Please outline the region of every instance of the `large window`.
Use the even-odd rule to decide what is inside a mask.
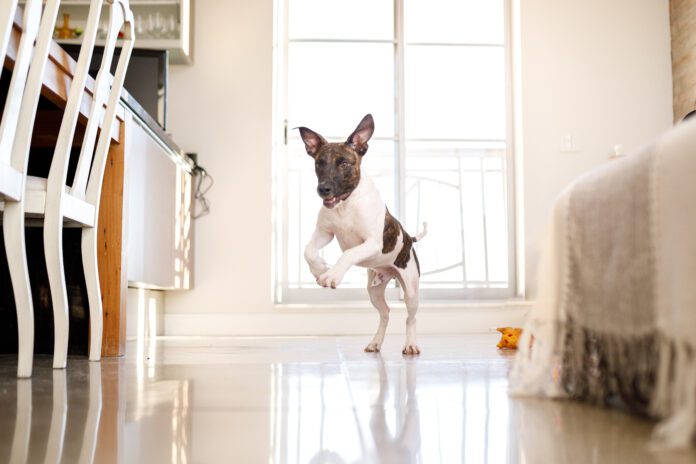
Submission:
[[[293,302],[363,298],[367,272],[361,268],[351,269],[336,292],[318,288],[303,258],[303,250],[312,233],[321,201],[317,195],[313,165],[294,126],[307,126],[331,141],[343,141],[366,113],[373,113],[376,128],[362,167],[376,182],[387,205],[412,236],[427,222],[429,235],[416,245],[422,268],[421,299],[501,298],[514,294],[514,263],[510,87],[507,0],[277,0],[275,113],[277,121],[276,159],[276,292],[278,301]],[[325,259],[333,264],[341,253],[335,242],[325,250]],[[395,285],[389,293],[399,295]]]

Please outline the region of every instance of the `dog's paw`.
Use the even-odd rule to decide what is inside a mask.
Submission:
[[[373,353],[376,352],[380,352],[380,345],[377,343],[371,342],[365,347],[364,351],[367,352]]]
[[[317,278],[317,283],[321,286],[326,288],[329,287],[334,289],[338,287],[342,280],[343,275],[336,272],[332,269],[330,269]]]
[[[310,265],[310,271],[316,280],[318,281],[319,277],[329,270],[330,269],[329,267],[325,265],[319,266],[314,266]]]
[[[402,351],[403,356],[404,355],[418,355],[420,354],[420,350],[418,346],[414,344],[407,344]]]

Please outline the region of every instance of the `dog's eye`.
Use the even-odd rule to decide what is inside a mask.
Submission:
[[[345,168],[351,166],[351,163],[346,160],[344,160],[339,163],[339,165],[340,167]]]

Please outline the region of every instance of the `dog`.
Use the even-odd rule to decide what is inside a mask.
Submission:
[[[371,303],[378,310],[380,317],[379,327],[373,339],[364,350],[368,352],[380,352],[389,319],[390,309],[385,299],[385,288],[394,277],[398,280],[403,290],[405,304],[407,308],[405,355],[419,355],[420,350],[416,342],[416,314],[419,303],[420,265],[413,245],[427,234],[427,225],[423,223],[423,231],[414,237],[410,236],[399,222],[388,211],[372,179],[361,170],[361,162],[368,149],[368,143],[374,131],[374,121],[371,114],[367,114],[343,143],[329,143],[319,134],[305,127],[298,127],[307,152],[314,160],[316,176],[318,181],[317,192],[323,201],[318,217],[315,230],[304,252],[304,256],[319,286],[335,288],[339,286],[345,274],[351,266],[357,265],[368,269],[368,281],[367,288]],[[320,255],[320,250],[330,243],[335,236],[343,253],[333,267],[329,267]]]

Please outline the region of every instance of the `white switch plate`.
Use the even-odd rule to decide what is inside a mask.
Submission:
[[[576,136],[572,134],[564,134],[561,136],[560,147],[560,153],[574,153],[578,151],[578,145]]]
[[[616,143],[613,148],[613,152],[610,156],[610,158],[617,158],[625,156],[625,150],[623,145]]]

